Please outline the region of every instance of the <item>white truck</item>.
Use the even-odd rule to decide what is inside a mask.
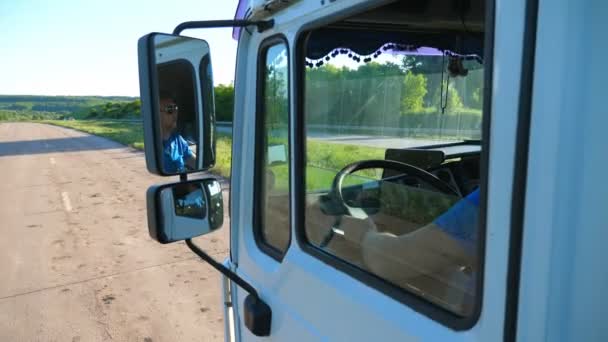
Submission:
[[[180,175],[180,182],[153,186],[147,192],[150,237],[162,243],[186,240],[188,247],[222,273],[226,341],[274,340],[279,341],[608,341],[608,270],[603,252],[608,241],[608,185],[603,180],[608,162],[603,128],[608,126],[602,82],[608,78],[604,58],[608,53],[608,3],[596,1],[482,0],[240,0],[234,20],[181,23],[172,34],[151,33],[139,39],[140,83],[148,171],[165,176]],[[187,180],[187,174],[211,168],[215,162],[215,119],[209,46],[201,40],[179,36],[183,30],[234,26],[233,37],[238,40],[230,195],[230,256],[220,265],[191,240],[222,227],[224,209],[219,183],[213,178]],[[190,149],[183,136],[196,140]]]

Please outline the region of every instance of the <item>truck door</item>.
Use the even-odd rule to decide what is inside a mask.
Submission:
[[[243,305],[247,292],[233,284],[231,293],[237,340],[311,341],[320,340],[368,341],[373,340],[492,341],[512,338],[517,307],[519,257],[518,236],[509,234],[513,225],[521,224],[515,200],[521,200],[522,173],[515,175],[527,148],[524,137],[517,131],[526,125],[517,119],[530,108],[518,100],[530,95],[524,66],[534,62],[535,12],[534,1],[469,1],[467,6],[446,6],[442,1],[414,2],[352,1],[299,2],[274,14],[275,26],[266,32],[241,31],[237,60],[231,191],[231,268],[255,288],[273,312],[269,337],[256,337],[244,326]]]

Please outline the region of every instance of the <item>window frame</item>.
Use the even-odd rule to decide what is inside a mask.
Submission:
[[[306,201],[306,148],[305,75],[306,71],[305,58],[310,31],[316,29],[368,10],[368,7],[356,7],[347,13],[339,13],[300,27],[295,36],[294,95],[295,110],[293,119],[294,131],[294,140],[292,173],[295,180],[293,189],[295,205],[295,235],[298,246],[307,254],[344,273],[405,305],[428,318],[456,331],[468,331],[476,325],[481,315],[484,292],[483,281],[485,270],[485,253],[487,198],[490,146],[490,127],[492,94],[494,37],[495,33],[495,0],[486,0],[485,16],[486,30],[484,36],[484,59],[483,102],[480,165],[479,235],[476,247],[479,254],[479,270],[475,281],[476,291],[472,312],[469,316],[461,316],[371,273],[365,271],[309,243],[306,233],[305,205]]]
[[[210,54],[206,54],[200,61],[198,70],[199,72],[200,93],[202,101],[202,111],[209,110],[209,120],[211,121],[209,125],[203,124],[202,129],[197,117],[197,125],[202,131],[205,142],[201,148],[204,149],[203,156],[203,165],[211,165],[210,168],[215,166],[216,162],[216,157],[215,153],[216,149],[216,141],[215,128],[216,124],[215,101],[215,93],[213,85],[213,79],[212,74],[213,72],[211,58]],[[208,93],[205,88],[211,86]],[[205,97],[206,94],[211,94],[210,98]],[[210,75],[206,72],[210,71]]]
[[[266,38],[260,43],[257,54],[256,91],[255,147],[254,148],[255,157],[254,169],[253,232],[255,243],[260,250],[278,262],[281,263],[291,244],[292,240],[292,233],[291,226],[287,227],[289,236],[288,243],[284,252],[266,242],[263,236],[263,232],[264,194],[260,180],[265,166],[263,162],[264,158],[266,137],[265,125],[266,121],[265,104],[265,92],[266,58],[268,50],[274,46],[284,44],[287,55],[287,82],[288,106],[287,110],[288,124],[288,137],[287,141],[291,145],[291,94],[290,90],[291,84],[291,76],[290,67],[291,65],[289,43],[286,37],[282,34],[277,34]],[[289,157],[288,164],[289,190],[288,194],[289,202],[289,216],[291,216],[291,200],[293,190],[291,186],[291,170],[293,166]],[[288,146],[287,151],[290,153],[292,146]]]

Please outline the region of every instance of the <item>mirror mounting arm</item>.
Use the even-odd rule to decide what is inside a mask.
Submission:
[[[232,271],[216,261],[206,253],[202,250],[190,239],[186,239],[185,241],[188,247],[198,256],[224,275],[237,284],[255,298],[255,299],[260,300],[259,296],[256,290],[249,284]]]
[[[220,20],[198,21],[192,21],[184,22],[180,24],[174,29],[173,34],[178,36],[184,29],[207,28],[234,27],[257,26],[259,32],[263,32],[273,27],[274,25],[274,21],[273,19],[265,21],[234,20]]]
[[[185,241],[188,247],[198,256],[249,293],[245,300],[243,309],[244,315],[244,322],[248,329],[256,336],[269,336],[271,330],[272,310],[264,301],[260,299],[256,290],[249,284],[235,273],[223,265],[217,262],[197,246],[193,243],[191,239],[186,239]]]
[[[272,311],[268,304],[261,300],[256,290],[249,284],[235,273],[223,265],[217,262],[197,246],[193,243],[191,239],[185,239],[187,245],[193,252],[242,288],[249,293],[245,300],[243,309],[244,315],[244,322],[248,329],[256,336],[269,336],[271,329]]]

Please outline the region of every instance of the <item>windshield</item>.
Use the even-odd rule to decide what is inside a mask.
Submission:
[[[305,230],[310,244],[348,265],[347,272],[353,267],[373,275],[461,316],[472,315],[476,294],[478,219],[483,88],[483,40],[469,32],[413,31],[405,27],[378,27],[374,30],[354,28],[354,21],[346,21],[311,32],[306,41],[304,103],[306,165]],[[274,203],[286,203],[285,199],[278,197]]]
[[[306,86],[306,105],[308,136],[344,143],[383,148],[406,148],[467,140],[479,140],[481,136],[483,70],[480,57],[473,55],[464,56],[432,48],[420,48],[409,51],[395,51],[390,49],[393,44],[387,43],[370,57],[361,57],[352,50],[338,46],[326,56],[318,59],[307,59]]]

